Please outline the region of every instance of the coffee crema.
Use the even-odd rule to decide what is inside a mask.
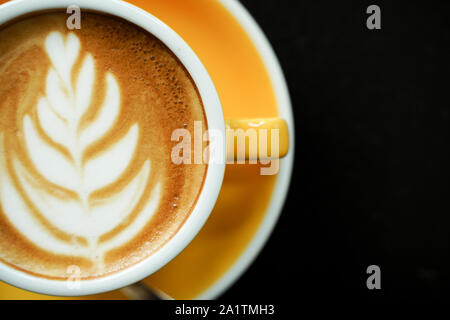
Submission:
[[[49,12],[17,20],[0,28],[0,261],[23,271],[47,278],[67,278],[68,266],[79,266],[82,278],[93,278],[119,271],[145,259],[166,243],[180,228],[191,212],[201,191],[207,169],[206,164],[176,165],[171,162],[171,133],[179,127],[193,132],[193,121],[201,121],[206,131],[206,121],[200,96],[192,79],[182,64],[162,42],[141,28],[115,17],[89,12],[82,12],[81,29],[71,31],[66,28],[67,14],[60,12]]]

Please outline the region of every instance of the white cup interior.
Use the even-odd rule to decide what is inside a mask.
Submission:
[[[139,281],[160,269],[181,252],[193,239],[203,226],[213,208],[219,194],[223,179],[225,167],[225,146],[223,146],[223,161],[209,164],[201,193],[191,214],[180,229],[163,247],[147,258],[136,264],[116,273],[95,279],[81,280],[79,288],[74,288],[68,285],[67,281],[49,279],[32,275],[18,270],[0,262],[0,280],[27,290],[50,295],[69,296],[76,296],[100,293],[117,289]],[[225,127],[223,113],[217,92],[207,71],[193,51],[179,35],[158,19],[145,11],[125,2],[118,0],[104,0],[100,1],[84,0],[15,0],[0,6],[0,25],[24,15],[36,12],[57,9],[65,9],[70,5],[78,5],[82,10],[90,10],[119,17],[128,21],[146,30],[162,41],[178,58],[183,64],[191,76],[197,87],[202,100],[206,116],[208,129],[215,129],[225,135]]]

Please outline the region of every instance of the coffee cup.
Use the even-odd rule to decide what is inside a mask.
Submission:
[[[120,18],[141,28],[161,41],[176,57],[184,67],[194,83],[201,101],[209,133],[215,132],[216,136],[223,137],[227,143],[218,143],[213,153],[209,148],[210,154],[214,153],[213,161],[207,161],[206,171],[201,188],[192,209],[173,236],[152,254],[135,263],[117,271],[96,277],[87,277],[74,283],[66,280],[76,278],[76,264],[71,265],[67,279],[43,277],[35,272],[29,272],[9,261],[5,262],[0,258],[0,279],[21,288],[47,294],[69,296],[92,294],[117,289],[141,280],[161,268],[183,250],[196,235],[207,219],[219,194],[226,164],[244,161],[261,161],[274,162],[288,152],[288,129],[283,119],[254,119],[224,120],[219,98],[212,81],[200,61],[186,43],[170,28],[153,16],[127,3],[112,0],[99,2],[85,1],[37,1],[17,0],[0,7],[1,15],[0,24],[4,25],[12,21],[17,21],[40,12],[63,11],[70,6],[76,5],[83,10]],[[204,161],[204,134],[202,131],[200,145],[200,162]],[[239,150],[240,135],[245,143],[243,148]],[[271,139],[271,134],[267,135],[273,128],[275,139]],[[194,156],[190,160],[195,164],[195,147],[193,147]],[[274,174],[273,169],[265,174]],[[180,135],[173,142],[179,142]],[[28,122],[24,119],[24,128]],[[182,160],[188,159],[181,156]],[[59,39],[55,38],[55,44]]]

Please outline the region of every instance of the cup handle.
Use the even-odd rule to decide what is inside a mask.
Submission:
[[[237,160],[240,163],[245,160],[256,160],[279,159],[287,155],[289,148],[289,133],[286,121],[280,118],[253,118],[251,119],[230,119],[225,121],[226,127],[226,149],[227,161],[233,161]]]

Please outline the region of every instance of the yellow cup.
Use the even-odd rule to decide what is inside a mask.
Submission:
[[[266,129],[270,132],[268,134],[269,138],[271,135],[270,133],[271,129],[279,129],[279,141],[278,145],[279,151],[279,157],[283,157],[288,152],[289,146],[288,132],[287,128],[286,123],[283,119],[275,118],[251,118],[245,119],[243,118],[238,120],[234,119],[228,120],[226,122],[227,127],[231,129],[241,129],[245,132],[249,129]],[[19,289],[13,288],[4,284],[0,284],[0,293],[4,293],[4,297],[29,299],[36,298],[52,298],[50,297],[42,296],[34,294],[29,292],[25,292]],[[256,217],[251,219],[256,221],[249,224],[248,231],[243,228],[229,228],[244,233],[238,236],[246,239],[247,235],[243,235],[248,233],[248,235],[252,234],[252,230],[257,226],[259,219],[259,212],[263,213],[265,207],[258,208],[258,210],[255,209],[255,212],[250,212],[250,209],[245,212],[246,216],[254,216]],[[228,103],[229,97],[228,91],[224,90],[220,92],[222,100],[225,100],[226,107],[225,114],[227,117],[227,112],[230,117],[240,117],[244,114],[236,109],[240,108],[238,104],[234,103]],[[275,113],[275,109],[273,99],[268,99],[265,96],[271,96],[272,94],[271,90],[265,90],[270,93],[261,94],[263,95],[258,94],[262,99],[267,99],[266,101],[267,102],[260,111],[264,111],[260,115],[266,116],[270,116]],[[259,186],[267,184],[267,197],[270,194],[273,183],[272,179],[257,182]],[[190,292],[185,294],[184,296],[184,292],[180,292],[179,296],[182,297],[189,297],[197,291],[201,290],[201,286],[206,286],[206,281],[205,284],[199,285],[199,288],[195,288],[193,289],[190,285]],[[149,6],[152,5],[153,10],[157,9],[164,10],[165,7],[161,4],[161,9],[158,7],[157,0],[153,1],[154,2],[145,0],[145,4]],[[236,169],[240,171],[236,172],[233,170],[228,170],[228,178],[231,179],[235,176],[241,176],[244,171]],[[110,299],[123,298],[117,291],[113,293],[105,294],[105,297]],[[228,257],[224,254],[225,258],[230,260],[230,262],[224,263],[221,262],[221,268],[225,269],[227,264],[231,262],[234,258],[235,253],[231,254],[230,252],[230,257]],[[245,159],[248,160],[254,159],[251,155],[251,150],[246,146],[245,153]],[[267,147],[268,155],[272,155],[273,151],[272,140],[269,139]],[[221,205],[219,204],[216,210],[215,218],[219,218],[225,215],[220,212],[219,213]],[[249,90],[248,98],[253,100],[257,97],[253,93],[253,91]],[[220,72],[213,72],[213,74],[219,75],[224,78],[224,82],[226,77],[226,73]],[[237,152],[230,152],[229,155],[227,151],[228,158],[234,157],[235,154],[237,157]],[[220,88],[232,88],[231,82],[225,86],[221,85]],[[256,68],[260,68],[258,59],[252,63],[256,65],[255,69]],[[215,275],[214,273],[208,281],[213,281],[219,274]],[[268,83],[267,79],[264,77],[258,80],[262,82]],[[236,244],[236,253],[236,255],[239,251],[240,244]],[[241,97],[239,103],[246,104],[245,100]],[[236,235],[230,236],[229,235],[229,239],[237,239]],[[223,200],[222,203],[228,203],[233,202],[230,200]],[[176,19],[176,21],[182,21],[178,24],[183,24],[184,19]],[[260,136],[258,131],[258,136],[257,136],[259,149]],[[215,57],[209,51],[207,57]],[[261,90],[262,85],[258,83],[258,91]],[[160,275],[155,275],[155,279],[157,279],[163,272],[163,271],[158,274]],[[249,105],[250,111],[257,109]],[[255,116],[255,114],[246,114],[246,116]],[[261,178],[253,177],[249,178],[256,180]],[[228,199],[226,193],[221,196]],[[216,6],[217,4],[211,2],[210,5]],[[199,281],[198,277],[196,283],[200,283],[204,280]],[[104,297],[99,295],[94,298],[102,298]],[[170,9],[170,12],[177,12],[176,10]],[[190,29],[183,28],[187,33]],[[246,173],[249,171],[247,167],[244,172]],[[197,244],[203,241],[203,240],[196,241]],[[242,240],[240,242],[244,243],[248,240]],[[198,7],[202,7],[204,9],[205,6],[198,5]],[[218,62],[215,66],[221,66]],[[257,155],[261,154],[260,153],[258,148]],[[214,224],[210,224],[210,228],[212,228]],[[0,3],[5,2],[4,0],[0,0]],[[209,265],[208,271],[212,269]],[[234,105],[236,110],[233,109],[232,105]],[[195,4],[197,7],[197,2],[193,1]],[[223,79],[218,79],[219,83]],[[227,244],[227,248],[232,247]],[[186,254],[181,258],[186,258]],[[192,32],[193,35],[198,34],[193,32]],[[241,82],[245,82],[244,78]],[[236,141],[239,137],[235,137]],[[207,243],[211,243],[210,239]],[[226,243],[226,241],[222,241],[222,243]],[[255,124],[260,124],[256,127]],[[161,1],[162,4],[166,2]],[[215,59],[218,61],[221,59]],[[180,287],[180,284],[176,285]],[[199,49],[208,50],[201,48]],[[168,16],[167,19],[171,17]],[[187,268],[185,266],[184,270]],[[194,245],[195,248],[195,242]]]
[[[262,161],[270,159],[276,159],[284,157],[288,153],[289,147],[289,136],[288,127],[286,121],[280,118],[254,118],[252,119],[226,120],[227,160],[230,162],[247,160],[254,163],[258,160]]]

